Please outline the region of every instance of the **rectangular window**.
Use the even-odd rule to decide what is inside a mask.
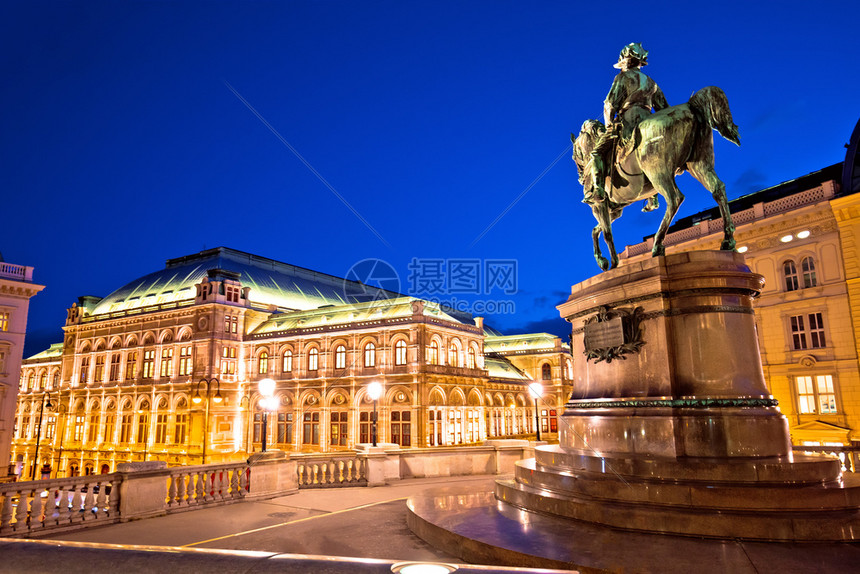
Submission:
[[[226,315],[225,318],[225,332],[228,333],[234,333],[234,334],[238,332],[238,316]]]
[[[136,443],[143,443],[148,443],[149,419],[148,414],[144,413],[140,413],[138,416],[137,436]]]
[[[411,446],[411,411],[391,411],[391,442],[398,444],[404,447]]]
[[[790,317],[790,323],[792,339],[792,345],[794,350],[804,350],[808,348],[824,348],[826,345],[822,313],[814,313],[810,314],[794,316]]]
[[[31,417],[27,416],[22,418],[21,431],[18,437],[30,438],[30,418]]]
[[[331,446],[346,446],[348,437],[348,412],[331,412],[330,435]]]
[[[155,438],[154,442],[157,444],[165,444],[167,441],[167,424],[168,414],[157,414],[156,423],[155,434]]]
[[[172,376],[173,372],[173,348],[168,348],[162,349],[162,353],[160,367],[160,377],[164,378],[168,378]]]
[[[85,384],[89,381],[88,374],[89,376],[90,357],[84,357],[81,359],[80,380],[81,384]]]
[[[10,318],[10,312],[4,311],[0,313],[0,332],[6,332],[9,330]]]
[[[175,417],[175,425],[173,441],[174,444],[181,445],[186,443],[187,435],[187,428],[188,414],[177,414]]]
[[[253,443],[261,443],[262,431],[262,413],[254,413],[253,434]]]
[[[104,428],[103,443],[113,443],[114,439],[115,421],[116,420],[115,415],[111,414],[104,415]]]
[[[121,357],[119,353],[114,353],[111,357],[110,367],[109,374],[109,381],[114,382],[119,381],[120,371],[120,365]]]
[[[55,435],[56,423],[56,417],[51,416],[47,420],[45,438],[49,440],[53,439]]]
[[[125,380],[132,380],[136,379],[137,375],[137,352],[129,352],[127,356],[126,369]]]
[[[292,444],[293,424],[293,413],[278,413],[277,418],[277,444]]]
[[[131,439],[131,432],[133,416],[132,414],[124,414],[121,419],[120,434],[120,444],[126,444],[130,443]]]
[[[105,358],[103,355],[96,357],[94,373],[94,382],[99,383],[104,380],[104,372]]]
[[[367,443],[371,442],[371,425],[370,421],[371,417],[371,413],[363,410],[360,414],[359,435],[359,443]]]
[[[303,444],[319,444],[319,418],[320,414],[318,410],[314,412],[308,412],[304,413],[303,422]]]
[[[221,373],[227,375],[236,375],[236,348],[232,347],[224,347],[222,350]]]
[[[837,414],[835,390],[832,375],[818,375],[816,376],[802,376],[796,377],[796,385],[798,397],[798,409],[801,414]]]
[[[292,371],[292,354],[290,351],[286,351],[283,356],[282,367],[282,372],[287,373]]]
[[[192,373],[193,364],[192,355],[192,346],[185,346],[180,348],[179,376],[190,376]]]
[[[98,437],[99,425],[99,418],[100,418],[98,414],[91,414],[89,419],[88,438],[88,442],[93,444],[97,442]]]
[[[73,439],[74,441],[79,442],[83,439],[83,435],[85,423],[85,419],[84,415],[75,415],[75,421]]]
[[[147,379],[153,378],[155,369],[155,350],[145,350],[143,354],[143,361],[142,378]]]

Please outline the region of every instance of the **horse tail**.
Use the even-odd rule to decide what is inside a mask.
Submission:
[[[738,126],[734,124],[726,95],[719,87],[709,86],[698,91],[692,95],[688,103],[693,110],[703,117],[710,127],[717,130],[724,138],[740,146]]]

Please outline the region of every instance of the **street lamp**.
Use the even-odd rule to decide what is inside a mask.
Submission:
[[[382,385],[378,382],[374,381],[368,385],[367,390],[368,395],[373,401],[372,429],[371,433],[372,437],[372,446],[377,447],[377,402],[382,393]]]
[[[216,390],[215,396],[211,399],[216,403],[221,403],[223,399],[220,393],[220,381],[214,377],[210,379],[202,379],[196,383],[194,396],[192,398],[193,404],[200,404],[203,400],[200,394],[200,386],[205,385],[205,395],[206,400],[204,421],[203,451],[202,456],[202,464],[206,464],[206,451],[208,434],[209,394],[214,383]]]
[[[41,432],[44,408],[52,409],[53,405],[48,397],[48,393],[46,391],[42,396],[37,431],[37,437],[33,465],[32,464],[31,480],[35,480],[36,471],[39,460],[38,456],[40,445]],[[45,400],[47,397],[47,404],[45,404]]]
[[[267,448],[267,415],[269,410],[273,410],[273,404],[274,398],[273,396],[276,383],[272,378],[266,378],[258,381],[258,389],[260,393],[264,398],[258,401],[263,410],[262,417],[262,452],[266,452]]]
[[[534,400],[536,431],[536,440],[541,441],[540,432],[540,423],[538,405],[538,398],[542,397],[543,388],[540,382],[533,382],[529,384],[529,392],[532,396]]]

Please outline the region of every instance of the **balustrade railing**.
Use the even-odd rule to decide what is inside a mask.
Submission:
[[[358,457],[353,453],[343,455],[332,454],[318,455],[295,455],[291,457],[297,461],[298,488],[302,489],[359,486],[367,486],[367,459]]]
[[[170,475],[168,479],[166,507],[169,510],[239,499],[243,498],[250,490],[250,467],[246,462],[220,465],[206,465],[168,468]]]
[[[810,453],[831,455],[839,458],[842,463],[842,471],[854,473],[860,469],[860,447],[855,446],[833,445],[828,446],[796,445],[792,445],[792,451],[798,453]]]
[[[27,535],[43,529],[57,528],[84,523],[111,522],[119,518],[117,473],[76,477],[0,484],[0,536]]]

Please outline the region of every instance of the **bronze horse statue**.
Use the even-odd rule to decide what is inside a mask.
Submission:
[[[687,103],[666,108],[647,117],[635,128],[633,136],[635,147],[632,151],[615,159],[606,182],[607,199],[601,200],[593,197],[587,200],[598,223],[593,230],[594,253],[596,261],[603,271],[609,269],[610,264],[600,251],[598,239],[601,232],[610,252],[612,269],[618,266],[618,257],[612,235],[611,224],[622,215],[623,208],[635,202],[659,194],[666,200],[666,210],[661,223],[654,237],[652,256],[665,255],[664,239],[668,229],[684,197],[675,182],[675,176],[687,171],[710,191],[719,208],[723,220],[724,236],[721,245],[721,250],[733,250],[735,246],[734,231],[724,185],[714,170],[713,129],[735,144],[740,145],[738,129],[733,122],[726,96],[719,87],[704,87],[694,94]],[[597,133],[604,125],[597,120],[588,120],[576,138],[571,134],[574,145],[574,155],[581,182],[585,181],[586,160],[595,144]]]

